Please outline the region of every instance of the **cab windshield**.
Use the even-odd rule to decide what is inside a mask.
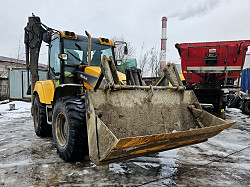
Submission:
[[[88,63],[88,42],[84,41],[79,41],[67,39],[64,39],[64,53],[68,54],[68,59],[69,60],[65,61],[65,65],[87,65]],[[100,63],[103,56],[106,55],[106,57],[114,56],[113,55],[112,50],[112,46],[106,45],[104,45],[93,43],[91,45],[91,66],[100,66]]]

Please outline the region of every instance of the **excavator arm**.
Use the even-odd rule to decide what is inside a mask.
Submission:
[[[40,18],[34,15],[32,15],[32,16],[28,18],[28,22],[26,27],[23,29],[25,30],[24,39],[26,54],[26,67],[28,74],[28,85],[30,81],[29,74],[29,70],[31,73],[31,87],[28,91],[30,95],[34,89],[36,81],[40,80],[39,79],[38,72],[38,62],[41,45],[43,41],[46,43],[50,44],[51,34],[53,33],[53,29],[50,28],[41,23],[41,22]]]

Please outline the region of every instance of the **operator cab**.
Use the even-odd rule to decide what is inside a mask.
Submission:
[[[50,55],[49,56],[49,73],[50,77],[56,84],[57,87],[59,84],[70,83],[77,83],[76,74],[77,71],[81,65],[86,67],[88,64],[88,38],[85,36],[77,35],[72,32],[65,31],[63,32],[55,33],[52,37],[51,44],[49,50]],[[114,43],[110,40],[102,38],[92,38],[91,49],[91,66],[95,66],[99,67],[101,62],[102,57],[105,55],[108,57],[112,56],[114,60]],[[63,54],[65,58],[59,58],[58,55]]]

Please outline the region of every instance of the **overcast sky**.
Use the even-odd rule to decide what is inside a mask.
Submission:
[[[79,34],[84,34],[85,29],[94,37],[105,37],[110,38],[114,36],[122,36],[135,47],[137,56],[139,56],[143,42],[147,48],[156,47],[160,50],[161,27],[161,20],[162,16],[168,16],[167,29],[167,57],[168,61],[172,61],[179,62],[179,57],[177,51],[174,46],[174,43],[231,40],[250,39],[250,0],[145,0],[63,0],[58,1],[54,0],[9,0],[1,2],[0,20],[0,56],[16,58],[18,55],[18,48],[23,48],[23,38],[24,28],[27,22],[28,17],[33,13],[41,18],[41,21],[48,26],[60,30],[66,30],[73,31]],[[44,46],[41,53],[42,63],[47,63],[47,50]]]

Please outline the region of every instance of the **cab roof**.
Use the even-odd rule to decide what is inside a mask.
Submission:
[[[52,39],[51,37],[52,41],[54,38],[61,36],[60,37],[74,40],[88,42],[88,38],[87,36],[75,34],[74,32],[66,31],[60,31],[56,32],[52,34]],[[106,38],[101,38],[103,37],[96,38],[92,37],[91,39],[92,43],[107,45],[114,46],[114,42],[113,41]]]

